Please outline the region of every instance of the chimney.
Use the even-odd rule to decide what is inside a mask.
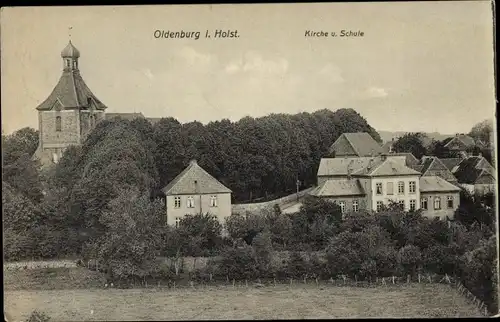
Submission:
[[[368,164],[367,169],[369,172],[371,170],[372,166],[373,159],[370,159]]]
[[[373,157],[374,155],[374,149],[371,149],[371,153],[370,156]]]
[[[190,161],[190,165],[197,165],[197,161],[194,159]]]
[[[387,158],[387,154],[383,153],[380,155],[382,161],[385,161]]]

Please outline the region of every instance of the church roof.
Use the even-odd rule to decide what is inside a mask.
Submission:
[[[79,72],[77,65],[76,67],[66,68],[63,71],[57,84],[51,93],[36,109],[40,111],[46,111],[54,109],[84,109],[91,108],[97,110],[104,110],[107,108],[92,92],[86,84]],[[70,42],[61,53],[62,58],[68,57],[77,59],[80,54],[78,50]]]
[[[103,110],[107,108],[92,92],[85,83],[78,71],[64,71],[59,80],[59,81],[48,98],[39,105],[36,109],[39,110],[50,110],[54,108],[68,109],[81,108],[88,108],[90,102],[90,106],[97,110]]]
[[[105,115],[105,119],[107,120],[111,120],[116,118],[121,119],[132,121],[132,120],[140,118],[145,118],[143,114],[139,112],[140,113],[106,113]]]
[[[61,57],[66,58],[78,58],[80,57],[80,53],[78,49],[73,45],[71,41],[69,41],[68,45],[63,49],[61,53]]]
[[[186,169],[185,169],[166,186],[162,190],[167,195],[194,194],[225,193],[231,193],[230,189],[226,187],[202,168],[193,160]]]

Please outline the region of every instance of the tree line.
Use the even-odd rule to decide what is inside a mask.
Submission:
[[[429,139],[423,132],[410,132],[395,140],[393,144],[393,148],[395,152],[408,152],[413,154],[417,159],[421,159],[423,155],[431,156],[435,156],[439,158],[457,158],[461,157],[459,152],[450,150],[445,146],[452,138],[452,137],[441,140]],[[491,121],[486,120],[473,126],[468,134],[472,138],[477,142],[482,142],[482,144],[477,144],[468,148],[466,152],[470,155],[477,155],[481,154],[487,161],[493,164],[494,156],[495,152],[493,138],[493,126]]]

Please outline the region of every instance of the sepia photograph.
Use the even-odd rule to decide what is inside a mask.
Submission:
[[[1,81],[3,276],[4,320],[9,322],[88,321],[341,319],[350,318],[455,318],[490,317],[498,315],[498,222],[495,28],[493,1],[370,2],[36,7],[1,7]]]

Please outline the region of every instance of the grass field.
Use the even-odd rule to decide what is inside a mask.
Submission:
[[[367,288],[328,286],[302,285],[286,286],[288,285],[269,286],[264,288],[223,286],[204,289],[125,289],[19,290],[5,290],[5,311],[16,321],[24,319],[35,309],[45,312],[55,321],[87,320],[190,320],[217,319],[288,319],[389,317],[467,317],[480,315],[478,311],[453,289],[449,285],[439,284],[412,284]]]

